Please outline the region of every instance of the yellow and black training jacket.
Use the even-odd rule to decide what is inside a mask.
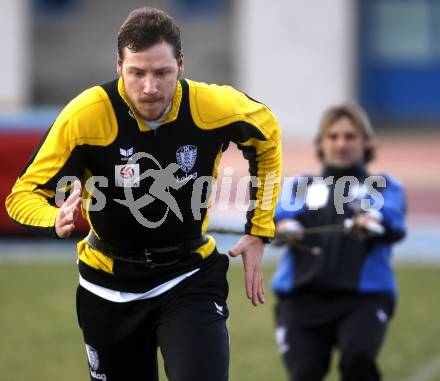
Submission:
[[[55,203],[57,191],[66,190],[64,179],[81,179],[84,201],[82,211],[92,230],[101,241],[120,247],[162,247],[197,238],[206,232],[208,225],[208,207],[201,208],[201,216],[195,216],[191,207],[194,182],[205,176],[216,178],[220,158],[230,142],[235,142],[249,162],[250,174],[259,178],[259,187],[251,186],[251,199],[256,201],[255,207],[247,213],[246,233],[263,237],[274,237],[273,214],[278,195],[281,166],[280,130],[277,120],[268,108],[229,86],[210,85],[183,79],[178,82],[169,113],[159,127],[154,130],[138,117],[130,105],[124,91],[123,79],[119,78],[103,85],[90,88],[71,101],[60,114],[23,170],[6,202],[6,209],[13,220],[33,232],[53,236],[56,216],[59,210]],[[197,249],[199,255],[172,266],[150,269],[143,266],[112,259],[93,249],[83,240],[78,243],[79,268],[82,277],[96,284],[121,291],[142,292],[173,277],[206,263],[215,249],[215,240],[209,236],[207,242]],[[153,228],[139,222],[139,214],[134,215],[129,208],[118,200],[125,200],[128,186],[135,201],[147,194],[154,180],[147,176],[137,183],[132,177],[150,170],[155,171],[166,168],[171,162],[180,165],[174,174],[177,183],[183,181],[183,185],[164,188],[176,201],[181,214],[180,218],[163,201],[153,198],[139,209],[140,217],[151,222],[158,222],[166,215],[162,223]],[[134,165],[128,159],[137,153],[148,153]]]

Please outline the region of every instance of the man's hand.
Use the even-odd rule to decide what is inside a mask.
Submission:
[[[245,288],[247,297],[251,300],[253,305],[256,306],[265,302],[264,292],[264,283],[261,263],[264,249],[264,243],[260,238],[249,235],[244,235],[238,242],[236,246],[229,251],[230,257],[234,257],[241,255],[243,260],[245,276]]]
[[[81,182],[77,180],[74,184],[73,192],[71,194],[63,204],[60,209],[57,215],[55,223],[55,230],[57,235],[61,238],[65,238],[69,237],[75,228],[75,222],[77,218],[79,213],[82,200],[81,194],[82,192]]]
[[[352,217],[353,224],[351,230],[352,234],[356,236],[361,239],[367,239],[375,236],[379,236],[384,233],[384,229],[382,225],[380,220],[373,216],[367,213],[357,213]]]
[[[304,228],[301,223],[296,220],[288,219],[283,219],[276,224],[276,233],[274,241],[272,243],[276,246],[280,246],[291,243],[298,243],[304,239]]]

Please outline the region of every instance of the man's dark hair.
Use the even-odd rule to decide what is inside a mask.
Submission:
[[[120,28],[117,38],[117,45],[119,57],[123,59],[123,51],[125,47],[134,52],[143,50],[163,41],[165,41],[173,47],[175,59],[179,60],[182,55],[182,47],[179,28],[172,17],[163,11],[152,7],[144,7],[132,11],[128,16]]]

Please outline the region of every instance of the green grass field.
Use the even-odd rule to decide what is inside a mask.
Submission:
[[[89,379],[86,358],[81,336],[76,321],[74,296],[77,282],[77,272],[74,264],[57,263],[15,264],[2,263],[0,267],[0,381],[45,381],[49,380],[80,381]],[[440,356],[440,309],[438,301],[438,291],[440,287],[440,267],[400,267],[397,272],[400,286],[400,299],[395,319],[392,323],[386,344],[381,355],[381,361],[385,381],[418,380],[413,376],[423,370],[436,357]],[[284,370],[276,352],[274,341],[272,309],[274,301],[268,291],[266,305],[255,308],[244,298],[242,271],[240,266],[232,266],[229,273],[230,291],[229,305],[231,312],[229,323],[231,342],[231,360],[230,379],[236,381],[285,380]],[[423,381],[440,381],[440,372],[436,374],[423,375]],[[326,380],[338,380],[336,373],[337,362],[335,359],[331,375]],[[266,281],[270,279],[274,267],[265,267]]]

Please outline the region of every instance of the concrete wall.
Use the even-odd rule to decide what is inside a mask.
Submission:
[[[2,84],[0,87],[0,110],[13,110],[21,107],[27,103],[30,89],[29,69],[30,63],[29,48],[30,50],[29,5],[27,0],[2,0],[0,16],[0,59],[2,70]]]
[[[152,0],[147,5],[160,7],[170,12],[181,26],[186,64],[186,76],[194,80],[219,83],[230,83],[268,105],[280,119],[285,137],[309,138],[314,135],[321,114],[325,108],[334,103],[352,99],[354,95],[355,45],[356,40],[355,0],[278,0],[270,2],[266,0],[226,0],[226,11],[218,15],[208,17],[180,14],[175,10],[175,0]],[[21,88],[31,90],[31,103],[38,105],[54,104],[62,105],[84,89],[111,79],[115,76],[116,52],[116,36],[120,25],[130,10],[145,5],[143,0],[95,0],[78,2],[78,8],[65,16],[34,17],[30,29],[24,21],[20,24],[18,36],[31,35],[31,50],[22,37],[16,37],[20,49],[10,49],[16,54],[26,54],[29,50],[32,58],[30,86],[21,87],[20,83],[26,83],[26,72],[21,65],[28,60],[13,59],[10,64],[12,73],[21,73],[9,78],[17,85],[3,86],[2,91],[9,88],[8,99]],[[8,7],[16,9],[31,0],[7,0]],[[2,12],[2,18],[15,18]]]
[[[356,36],[355,25],[355,0],[278,0],[274,1],[260,0],[242,0],[235,2],[235,22],[236,52],[235,56],[236,80],[238,86],[250,95],[268,105],[278,117],[283,127],[283,135],[287,137],[309,137],[314,136],[321,112],[331,104],[351,99],[354,93],[354,56],[353,48]]]
[[[142,0],[94,0],[92,1],[81,1],[74,11],[62,16],[36,17],[32,29],[33,63],[32,80],[32,100],[34,104],[63,104],[88,87],[113,79],[116,75],[116,38],[120,26],[130,11],[146,5],[158,7],[167,11],[175,18],[181,28],[186,67],[186,76],[195,80],[215,82],[229,82],[231,76],[230,31],[229,24],[230,16],[227,11],[217,16],[191,17],[179,14],[173,7],[173,0],[158,0],[146,2]]]

